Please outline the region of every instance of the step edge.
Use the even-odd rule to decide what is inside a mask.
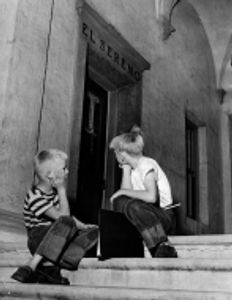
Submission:
[[[203,271],[226,272],[232,272],[232,260],[226,259],[218,259],[216,260],[212,258],[161,258],[153,259],[155,258],[133,259],[119,259],[115,258],[109,260],[100,262],[95,259],[83,259],[79,266],[79,270],[86,271],[104,270],[119,271],[157,271],[161,270],[166,271]],[[15,268],[26,263],[26,261],[15,261],[0,261],[0,268],[8,269]]]
[[[120,287],[120,291],[124,292],[128,291],[129,292],[134,291],[143,293],[150,292],[154,293],[154,291],[158,293],[172,293],[180,294],[178,293],[187,294],[193,294],[198,295],[196,294],[221,295],[221,294],[228,295],[232,295],[232,291],[216,291],[202,290],[198,291],[194,290],[172,289],[166,289],[148,288],[138,287],[140,288],[129,287],[101,286],[79,285],[72,285],[68,286],[58,285],[34,284],[7,283],[0,282],[0,296],[3,290],[7,291],[11,293],[15,291],[21,292],[27,294],[34,294],[39,292],[43,294],[52,295],[56,294],[57,295],[64,295],[76,293],[78,288],[78,292],[84,291],[88,292],[97,291],[101,292],[107,290],[111,292],[114,291],[118,293]],[[43,289],[40,288],[43,287]]]

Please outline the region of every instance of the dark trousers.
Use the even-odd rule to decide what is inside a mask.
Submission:
[[[137,229],[141,235],[146,245],[149,249],[156,247],[159,243],[167,241],[167,235],[171,230],[172,226],[173,214],[170,210],[166,211],[160,207],[156,207],[155,205],[141,200],[135,199],[125,196],[120,196],[113,201],[113,207],[115,211],[123,213],[127,218]]]
[[[95,245],[98,239],[98,228],[93,228],[85,230],[78,230],[74,221],[71,217],[67,216],[63,216],[58,219],[50,226],[44,226],[34,227],[28,231],[28,247],[32,255],[36,253],[40,255],[45,259],[62,268],[70,270],[76,270],[78,267],[80,261],[87,251]]]

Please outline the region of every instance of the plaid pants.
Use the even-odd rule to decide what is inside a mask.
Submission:
[[[97,227],[85,230],[78,230],[74,221],[71,217],[67,216],[63,216],[58,219],[50,226],[44,226],[34,227],[28,231],[28,247],[32,255],[36,253],[40,255],[47,260],[62,268],[70,270],[76,270],[78,267],[80,261],[88,250],[93,247],[96,243],[98,239],[98,231]]]
[[[171,210],[166,211],[159,207],[157,207],[153,204],[141,200],[135,199],[125,196],[120,196],[114,200],[113,204],[113,208],[115,211],[123,213],[127,218],[137,229],[141,235],[148,249],[152,248],[156,246],[161,242],[167,241],[167,233],[169,233],[172,227],[172,218],[173,214]]]

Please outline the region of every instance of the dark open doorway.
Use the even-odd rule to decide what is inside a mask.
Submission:
[[[81,1],[78,10],[80,17],[80,34],[78,42],[77,77],[77,87],[74,98],[72,132],[70,142],[70,155],[68,193],[72,209],[72,213],[85,223],[94,223],[98,224],[99,220],[98,216],[100,207],[106,210],[112,210],[110,199],[111,195],[119,188],[120,171],[115,160],[113,151],[109,151],[108,144],[114,136],[128,129],[135,124],[140,124],[142,103],[142,81],[143,71],[149,69],[150,65],[122,36],[114,27],[109,25],[86,1]]]
[[[105,185],[104,171],[105,165],[106,130],[107,124],[107,103],[108,93],[98,84],[89,78],[86,78],[85,93],[83,109],[83,113],[81,137],[80,152],[78,174],[77,191],[77,195],[75,209],[75,215],[81,220],[86,223],[98,224],[98,212],[101,206]]]

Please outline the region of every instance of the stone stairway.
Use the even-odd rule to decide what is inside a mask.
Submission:
[[[216,299],[225,300],[232,300],[232,235],[188,236],[172,236],[171,239],[177,249],[179,254],[179,258],[160,259],[153,259],[148,257],[143,259],[132,258],[128,259],[111,259],[104,261],[99,261],[95,258],[86,258],[82,260],[79,270],[75,272],[64,272],[65,276],[69,277],[72,286],[67,286],[32,284],[23,284],[16,282],[9,277],[18,266],[24,264],[28,258],[29,254],[26,248],[26,238],[24,232],[14,228],[0,229],[0,299],[12,300],[15,299],[33,299],[48,300],[52,299],[69,300],[74,299],[87,300],[136,299],[136,300],[177,299],[186,300],[191,299],[212,300]]]

